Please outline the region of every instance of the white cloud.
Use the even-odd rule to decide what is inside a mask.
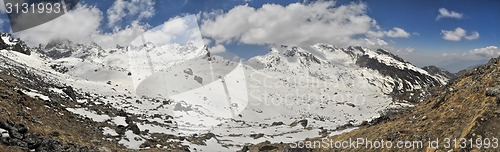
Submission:
[[[106,33],[101,32],[99,28],[103,19],[102,13],[98,8],[82,4],[78,4],[76,8],[57,18],[41,25],[16,33],[16,36],[27,42],[31,46],[38,46],[38,44],[46,44],[50,41],[56,39],[66,39],[78,43],[96,43],[105,48],[114,47],[117,45],[129,45],[131,40],[132,40],[145,31],[147,25],[142,25],[135,21],[129,25],[122,29],[116,29],[112,32]]]
[[[211,53],[219,53],[227,51],[226,50],[226,49],[223,45],[219,44],[215,46],[210,48],[209,49]]]
[[[166,21],[162,24],[147,31],[142,35],[145,41],[152,43],[158,46],[168,44],[174,43],[181,44],[191,43],[195,45],[200,46],[204,45],[204,42],[201,36],[201,33],[197,23],[197,17],[193,15],[190,15],[182,17],[174,17]],[[132,42],[132,45],[143,45],[142,38],[138,38]]]
[[[129,45],[132,41],[140,35],[144,33],[146,29],[146,26],[142,25],[141,25],[137,22],[133,22],[132,24],[123,29],[117,30],[111,33],[96,33],[92,34],[90,42],[91,41],[95,43],[104,48],[111,48],[117,46],[115,45],[125,46]]]
[[[367,7],[365,3],[352,3],[340,6],[335,6],[334,2],[320,1],[318,2],[305,4],[295,3],[285,6],[270,4],[266,4],[259,8],[254,8],[247,5],[237,6],[225,13],[221,12],[214,12],[206,13],[201,28],[203,35],[214,40],[216,45],[218,44],[235,42],[239,43],[264,45],[271,44],[282,44],[311,45],[315,43],[326,43],[340,46],[357,45],[366,46],[372,44],[377,45],[381,44],[386,45],[386,43],[376,40],[384,36],[393,37],[409,37],[409,33],[400,28],[395,28],[389,31],[379,31],[376,21],[367,15],[366,10]]]
[[[461,13],[456,12],[454,11],[450,11],[445,8],[440,8],[439,10],[439,14],[436,18],[436,20],[439,20],[443,18],[452,18],[459,19],[463,18],[463,14]]]
[[[396,27],[391,30],[385,32],[388,37],[394,37],[392,38],[401,37],[406,38],[410,36],[410,34],[404,30],[400,28]]]
[[[407,32],[403,29],[398,27],[394,27],[393,29],[386,31],[368,31],[367,34],[370,37],[381,38],[385,36],[387,37],[398,38],[406,38],[410,37],[411,34]]]
[[[370,45],[377,46],[384,46],[389,44],[385,41],[381,39],[375,38],[371,39],[367,38],[365,38],[366,43]]]
[[[113,4],[107,11],[108,23],[108,27],[112,27],[114,26],[126,17],[136,17],[135,21],[140,21],[144,19],[149,18],[153,16],[155,11],[154,8],[155,1],[151,0],[134,0],[128,1],[120,0],[116,0]]]
[[[442,36],[443,34],[442,38],[449,41],[459,41],[463,38],[464,38],[468,40],[474,40],[479,38],[479,33],[476,31],[473,32],[469,35],[467,35],[467,31],[462,28],[458,27],[453,31],[443,30],[441,32]]]
[[[484,57],[490,58],[499,57],[500,55],[500,48],[499,48],[495,46],[487,46],[489,47],[480,48],[471,50],[466,53],[466,55],[474,55]]]
[[[474,40],[479,38],[479,33],[475,31],[473,32],[471,33],[473,34],[466,36],[465,35],[465,39],[470,40]]]
[[[16,35],[27,42],[27,43],[35,46],[39,44],[45,44],[53,39],[66,39],[77,42],[89,42],[91,36],[97,32],[102,18],[101,12],[98,8],[80,4],[78,4],[75,9],[70,11],[63,15],[55,19],[35,27],[16,33]]]

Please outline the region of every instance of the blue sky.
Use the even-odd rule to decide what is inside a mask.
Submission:
[[[343,40],[347,39],[345,43],[337,43],[349,45],[362,43],[360,38],[368,38],[372,40],[381,40],[387,44],[379,47],[388,49],[421,66],[427,64],[435,64],[444,67],[454,62],[449,61],[433,62],[429,57],[443,56],[446,52],[448,60],[466,61],[475,61],[471,64],[483,62],[493,55],[498,55],[499,49],[486,50],[490,55],[483,58],[468,58],[466,52],[491,46],[500,46],[500,8],[500,1],[490,0],[479,0],[475,1],[465,0],[423,0],[415,1],[383,0],[361,1],[339,0],[325,9],[332,9],[331,13],[324,13],[319,15],[333,15],[337,8],[343,6],[352,6],[352,9],[358,9],[360,5],[362,12],[352,11],[358,16],[365,16],[376,23],[363,32],[349,35],[339,38]],[[109,33],[130,27],[133,22],[138,21],[142,25],[156,26],[161,25],[173,17],[189,14],[199,14],[211,12],[219,12],[218,16],[231,15],[227,12],[238,6],[248,5],[244,7],[264,12],[263,6],[276,3],[286,9],[289,4],[299,3],[303,5],[313,5],[317,1],[291,0],[264,1],[254,0],[171,0],[151,1],[153,10],[139,10],[144,12],[152,11],[152,15],[145,17],[139,13],[122,16],[117,20],[117,24],[109,25],[109,15],[107,11],[118,2],[110,0],[81,0],[88,7],[96,6],[102,16],[99,22],[97,30],[101,33]],[[272,44],[263,44],[256,39],[249,40],[245,38],[246,34],[235,35],[229,40],[220,38],[226,36],[223,30],[217,33],[210,33],[202,30],[202,35],[211,41],[211,45],[223,45],[226,52],[234,53],[244,58],[249,58],[253,56],[266,53]],[[327,37],[321,40],[313,36],[310,40],[325,41],[337,44],[336,37]],[[353,31],[350,26],[359,24],[355,23],[348,26],[340,26],[340,29],[333,29],[330,31]],[[2,27],[4,32],[9,31],[9,27],[4,13],[1,18],[3,22]],[[214,23],[213,30],[223,25],[217,19],[211,18]],[[438,15],[443,15],[440,9],[445,9],[448,16],[437,19]],[[198,22],[203,29],[210,29],[210,26],[204,26],[203,19]],[[258,25],[248,27],[244,30],[252,30],[259,29]],[[391,35],[390,31],[395,32],[396,27],[404,32]],[[284,40],[269,39],[270,43],[280,43]],[[377,32],[380,36],[367,36],[369,32]],[[309,40],[298,42],[299,43],[310,44]],[[233,11],[232,15],[238,15],[242,12]],[[266,31],[271,35],[277,35],[271,31]],[[296,38],[291,37],[291,42],[295,42]],[[407,52],[394,50],[411,50]],[[128,10],[122,10],[126,15]],[[445,38],[445,33],[451,34]],[[317,9],[317,7],[310,7],[310,9]],[[454,57],[448,55],[455,53]],[[280,8],[272,7],[279,11]],[[350,41],[357,41],[351,44]],[[347,13],[343,15],[351,15]],[[147,9],[138,7],[140,9]]]
[[[337,2],[337,6],[353,2],[365,2],[368,6],[368,15],[374,18],[382,28],[400,27],[411,33],[419,33],[407,39],[389,38],[396,46],[405,48],[410,47],[420,51],[463,51],[493,45],[500,46],[500,8],[500,1],[492,0],[481,0],[477,1],[463,0],[428,0],[410,1],[390,0],[360,1],[342,0]],[[164,1],[157,1],[156,10],[156,15],[147,21],[150,25],[155,26],[160,24],[172,17],[186,13],[190,13],[195,14],[201,11],[209,11],[219,9],[226,11],[238,5],[243,5],[247,2],[234,0],[192,0],[188,1],[176,0],[166,0]],[[481,37],[477,40],[469,41],[449,41],[442,39],[441,30],[451,30],[458,27],[479,32]],[[463,19],[445,18],[438,21],[435,20],[440,8],[444,8],[458,12],[464,15]],[[262,1],[254,0],[247,3],[251,6],[257,8],[262,7],[263,4],[271,3],[283,5],[288,5],[291,3],[304,2],[299,0],[290,0]],[[89,1],[84,0],[84,2],[97,5],[100,8],[104,9],[112,5],[112,1],[93,0]],[[250,48],[252,47],[244,46]]]
[[[400,39],[394,40],[397,46],[404,47],[411,47],[423,51],[435,51],[466,50],[491,45],[499,46],[500,42],[500,8],[500,1],[488,0],[471,1],[459,0],[455,1],[447,0],[417,1],[400,1],[378,0],[376,1],[368,1],[369,9],[368,14],[377,20],[381,26],[399,26],[410,32],[417,32],[421,35],[412,37],[408,39]],[[457,27],[461,27],[470,30],[478,31],[481,35],[479,39],[471,41],[464,41],[456,42],[443,40],[440,34],[442,29],[453,29]],[[444,18],[438,21],[435,20],[439,8],[444,8],[462,13],[464,17],[462,19]]]

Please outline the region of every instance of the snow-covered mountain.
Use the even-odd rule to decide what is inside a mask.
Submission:
[[[353,86],[346,82],[364,83],[363,88],[373,87],[377,88],[386,94],[390,94],[398,100],[405,101],[417,102],[427,95],[429,88],[446,84],[449,78],[433,73],[432,74],[409,63],[395,55],[383,49],[373,50],[366,48],[358,47],[338,48],[331,45],[321,44],[317,44],[307,50],[296,46],[280,46],[280,48],[273,48],[270,53],[250,59],[248,63],[257,69],[266,69],[269,71],[277,71],[294,75],[301,74],[308,74],[321,80],[334,82],[357,88],[362,86]]]
[[[49,100],[55,93],[77,105],[65,109],[111,127],[103,129],[103,134],[119,131],[119,135],[108,138],[119,138],[118,142],[130,148],[144,148],[143,142],[160,137],[165,134],[189,138],[195,135],[214,135],[200,143],[193,140],[171,139],[183,145],[188,145],[192,148],[215,148],[215,150],[239,150],[242,146],[266,141],[275,142],[291,142],[339,133],[342,129],[366,123],[393,109],[411,107],[412,103],[420,101],[429,94],[430,87],[444,85],[449,79],[421,69],[382,49],[376,50],[359,47],[338,48],[332,45],[320,44],[305,48],[284,45],[274,48],[265,55],[252,58],[246,61],[229,60],[210,53],[206,47],[192,44],[168,44],[157,46],[151,43],[104,49],[96,45],[75,44],[69,41],[54,41],[42,48],[33,49],[27,54],[17,52],[11,47],[23,42],[4,34],[0,46],[8,46],[0,49],[1,70],[9,71],[23,80],[52,84],[50,85],[39,85],[30,89],[36,96]],[[120,126],[134,126],[143,132],[128,130],[120,131]],[[73,91],[63,91],[70,85]]]

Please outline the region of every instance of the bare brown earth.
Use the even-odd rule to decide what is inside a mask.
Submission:
[[[500,58],[490,60],[486,65],[470,70],[462,75],[456,80],[445,87],[437,88],[436,94],[409,111],[399,114],[384,117],[376,124],[362,126],[356,130],[339,135],[326,138],[331,140],[311,139],[304,141],[304,148],[290,148],[295,144],[274,144],[262,143],[257,145],[249,146],[250,151],[431,151],[447,151],[451,150],[456,151],[500,151],[500,147],[492,148],[495,144],[491,142],[492,140],[500,138],[500,93],[492,91],[496,88],[500,90]],[[361,144],[356,147],[347,147],[326,145],[320,148],[319,144],[323,141],[329,142],[356,140],[361,138],[367,141],[391,141],[394,146],[393,148],[380,148],[376,149],[367,144]],[[411,148],[394,148],[398,141],[412,141],[417,146],[408,146]],[[438,148],[429,147],[429,141],[434,141],[439,138]],[[485,142],[490,139],[490,147],[486,149],[486,145],[478,145]],[[461,138],[467,140],[461,148]],[[316,147],[312,146],[307,147],[307,142],[311,146],[316,140]],[[419,147],[417,141],[421,141],[423,145]],[[452,139],[458,139],[455,145]],[[472,138],[472,144],[469,142]],[[449,140],[449,144],[445,143]]]
[[[99,130],[99,125],[88,119],[80,119],[75,117],[75,115],[68,111],[62,106],[38,99],[32,98],[16,90],[16,88],[25,88],[24,84],[20,82],[15,78],[2,72],[0,76],[0,121],[7,124],[10,122],[14,124],[10,126],[16,128],[19,125],[25,125],[28,129],[28,133],[41,138],[49,138],[52,140],[61,142],[61,148],[66,148],[63,146],[73,147],[74,149],[81,150],[87,149],[95,151],[119,151],[124,150],[124,147],[110,141],[100,140],[103,139],[102,131]],[[0,146],[0,151],[24,151],[29,150],[22,146],[2,143]]]

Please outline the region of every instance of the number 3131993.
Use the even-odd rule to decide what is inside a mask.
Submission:
[[[449,148],[458,147],[463,149],[464,148],[487,148],[485,149],[491,148],[495,149],[498,148],[499,144],[498,138],[478,138],[474,140],[475,139],[469,138],[470,139],[464,138],[455,138],[449,139],[451,138],[445,138],[444,141],[444,148]]]
[[[5,3],[5,7],[6,13],[17,13],[15,14],[22,13],[60,13],[62,10],[62,4],[60,3],[34,3],[30,4],[26,3]]]

